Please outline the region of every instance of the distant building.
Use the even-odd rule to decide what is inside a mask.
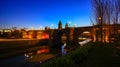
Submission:
[[[66,23],[65,28],[66,30],[68,27],[68,23]]]
[[[80,39],[92,38],[94,42],[102,40],[104,42],[108,42],[110,41],[110,37],[113,36],[117,35],[115,34],[120,34],[120,24],[115,25],[111,24],[111,25],[104,24],[102,30],[102,37],[104,38],[100,39],[101,38],[101,34],[100,31],[101,33],[100,26],[98,25],[91,26],[79,27],[68,27],[68,25],[66,22],[65,28],[62,28],[62,23],[60,20],[58,23],[58,29],[51,29],[47,27],[45,27],[45,30],[27,30],[23,29],[19,30],[3,29],[0,29],[0,38],[20,38],[35,39],[49,39],[55,43],[53,44],[62,44],[62,35],[66,36],[66,42],[68,43],[72,42],[77,43],[79,38]]]
[[[45,33],[45,30],[28,30],[30,31],[26,31],[22,33],[23,37],[23,38],[28,39],[49,39],[49,35],[46,31]]]
[[[0,32],[0,37],[3,38],[9,38],[11,34],[12,30],[10,29],[1,29]]]
[[[63,22],[59,21],[58,28],[58,30],[62,30],[62,23]]]

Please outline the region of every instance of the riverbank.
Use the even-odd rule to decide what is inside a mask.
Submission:
[[[41,48],[41,46],[48,46],[48,41],[50,40],[46,40],[32,39],[4,39],[0,40],[0,52],[1,56],[0,54],[0,59],[3,59],[11,57],[15,55],[19,55],[23,53],[32,51],[37,50]]]
[[[120,63],[119,60],[120,62],[120,57],[118,54],[117,56],[115,52],[116,50],[115,45],[112,43],[103,43],[103,46],[101,47],[100,48],[98,43],[91,43],[91,47],[89,44],[76,49],[76,50],[73,51],[66,55],[61,57],[55,58],[54,59],[49,61],[42,65],[42,67],[120,67]]]
[[[104,43],[102,47],[100,48],[98,44],[96,42],[92,51],[91,51],[86,60],[82,63],[81,63],[80,67],[120,67],[120,56],[118,55],[116,55],[115,50],[116,52],[115,44],[111,43]]]
[[[0,50],[10,48],[21,47],[30,46],[31,44],[31,46],[39,43],[41,41],[38,39],[0,39]]]
[[[89,43],[81,47],[80,46],[73,50],[69,52],[65,55],[64,55],[57,57],[56,57],[52,59],[47,62],[37,66],[40,67],[38,66],[47,67],[79,67],[79,63],[80,63],[86,59],[89,53],[89,51],[91,51],[93,44],[91,43]]]

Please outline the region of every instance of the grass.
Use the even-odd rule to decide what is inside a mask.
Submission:
[[[67,55],[55,58],[54,58],[51,60],[43,64],[42,63],[42,67],[79,67],[79,65],[87,56],[89,52],[92,48],[93,43],[92,45],[90,42],[90,44],[80,47],[79,47],[76,49],[68,53]]]
[[[96,43],[91,43],[87,45],[86,46],[80,47],[77,49],[64,56],[56,58],[55,58],[52,60],[43,64],[42,66],[45,67],[120,67],[120,56],[116,55],[116,48],[114,44],[108,43],[104,43],[100,49],[99,45]]]
[[[88,55],[88,59],[83,62],[80,66],[81,67],[120,67],[120,56],[116,56],[115,53],[115,48],[114,44],[103,44],[102,48],[99,48],[99,45],[95,44],[94,47],[93,51]]]

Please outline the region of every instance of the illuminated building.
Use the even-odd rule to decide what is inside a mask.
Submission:
[[[68,27],[68,23],[66,23],[65,28],[66,30]]]
[[[10,38],[10,36],[12,32],[12,30],[10,29],[1,29],[0,32],[0,37],[3,38]]]
[[[30,30],[22,33],[23,37],[23,38],[32,39],[49,39],[49,34],[47,32],[46,34],[44,30]]]

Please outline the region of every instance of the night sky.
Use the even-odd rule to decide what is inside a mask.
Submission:
[[[74,26],[72,25],[76,24],[76,26],[89,26],[90,24],[90,19],[91,9],[90,0],[0,0],[0,28],[10,28],[14,27],[21,28],[25,28],[23,27],[29,28],[33,27],[34,29],[38,29],[39,27],[43,27],[47,26],[53,28],[53,26],[57,28],[58,24],[58,21],[61,20],[63,25],[63,28],[66,23],[67,22],[71,22],[70,26]]]

